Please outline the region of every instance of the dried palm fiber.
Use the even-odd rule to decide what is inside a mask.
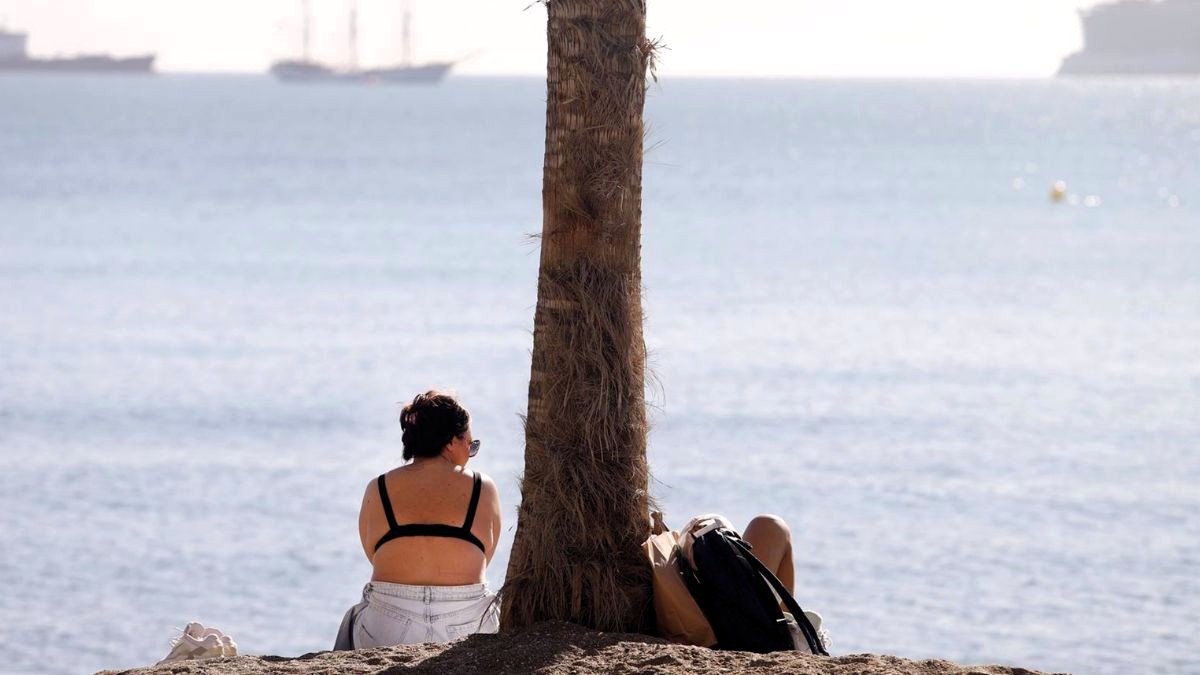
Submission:
[[[518,524],[502,599],[502,627],[511,628],[548,620],[566,620],[604,631],[639,631],[651,626],[651,578],[641,547],[649,532],[649,474],[646,460],[645,349],[642,332],[640,254],[641,181],[645,79],[655,46],[645,38],[645,0],[549,0],[547,114],[540,269],[526,432],[526,454]]]

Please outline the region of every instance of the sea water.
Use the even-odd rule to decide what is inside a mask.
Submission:
[[[757,512],[778,513],[792,524],[799,602],[824,614],[837,653],[871,652],[1092,673],[1200,671],[1200,489],[1200,81],[853,82],[666,79],[649,90],[643,261],[651,370],[653,490],[672,524],[715,510],[742,524]],[[0,78],[0,606],[1,670],[63,672],[146,665],[164,656],[177,629],[195,618],[231,632],[244,652],[292,655],[330,648],[339,620],[370,575],[355,524],[366,483],[399,461],[398,404],[431,387],[452,388],[470,409],[482,452],[472,464],[499,482],[507,522],[488,582],[502,584],[515,520],[536,277],[545,91],[540,79],[451,79],[439,87],[284,86],[264,77],[8,77]],[[1047,196],[1058,179],[1068,186],[1061,204]]]

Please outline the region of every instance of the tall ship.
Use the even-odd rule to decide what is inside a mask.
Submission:
[[[88,54],[69,57],[41,58],[30,57],[27,52],[28,34],[0,29],[0,72],[79,72],[112,73],[152,73],[155,55],[146,55],[123,58],[100,54]]]
[[[300,58],[278,61],[270,67],[270,73],[283,82],[311,83],[328,82],[416,84],[435,84],[440,82],[456,63],[451,61],[416,64],[411,59],[411,11],[406,7],[403,15],[401,45],[402,57],[398,64],[384,67],[364,69],[358,65],[358,19],[357,4],[352,2],[349,9],[348,44],[349,61],[344,67],[338,67],[321,63],[313,59],[311,53],[311,11],[310,0],[301,0],[302,22],[302,52]]]
[[[1114,3],[1099,5],[1080,13],[1084,37],[1084,48],[1063,60],[1059,75],[1200,75],[1200,0],[1122,0]]]

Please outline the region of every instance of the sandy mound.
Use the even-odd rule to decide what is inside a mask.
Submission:
[[[124,671],[103,671],[109,675],[119,672],[133,674],[263,674],[372,673],[410,674],[437,673],[540,673],[563,674],[602,673],[651,673],[659,675],[683,675],[688,673],[759,674],[792,673],[800,675],[1037,675],[1036,671],[998,666],[964,667],[941,660],[912,661],[890,656],[857,655],[826,658],[789,652],[762,655],[740,652],[724,652],[697,647],[673,645],[645,635],[601,633],[564,623],[552,623],[499,635],[474,635],[453,643],[390,647],[348,652],[322,652],[293,658],[246,656],[228,659],[192,662]]]

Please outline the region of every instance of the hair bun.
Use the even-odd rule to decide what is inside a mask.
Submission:
[[[432,390],[418,395],[402,409],[399,421],[403,430],[402,439],[404,450],[403,454],[405,461],[416,457],[434,457],[440,454],[445,446],[453,439],[466,433],[469,426],[469,415],[453,396]]]
[[[402,429],[407,429],[417,424],[418,418],[416,411],[412,410],[410,404],[403,409],[399,420],[401,425]]]

